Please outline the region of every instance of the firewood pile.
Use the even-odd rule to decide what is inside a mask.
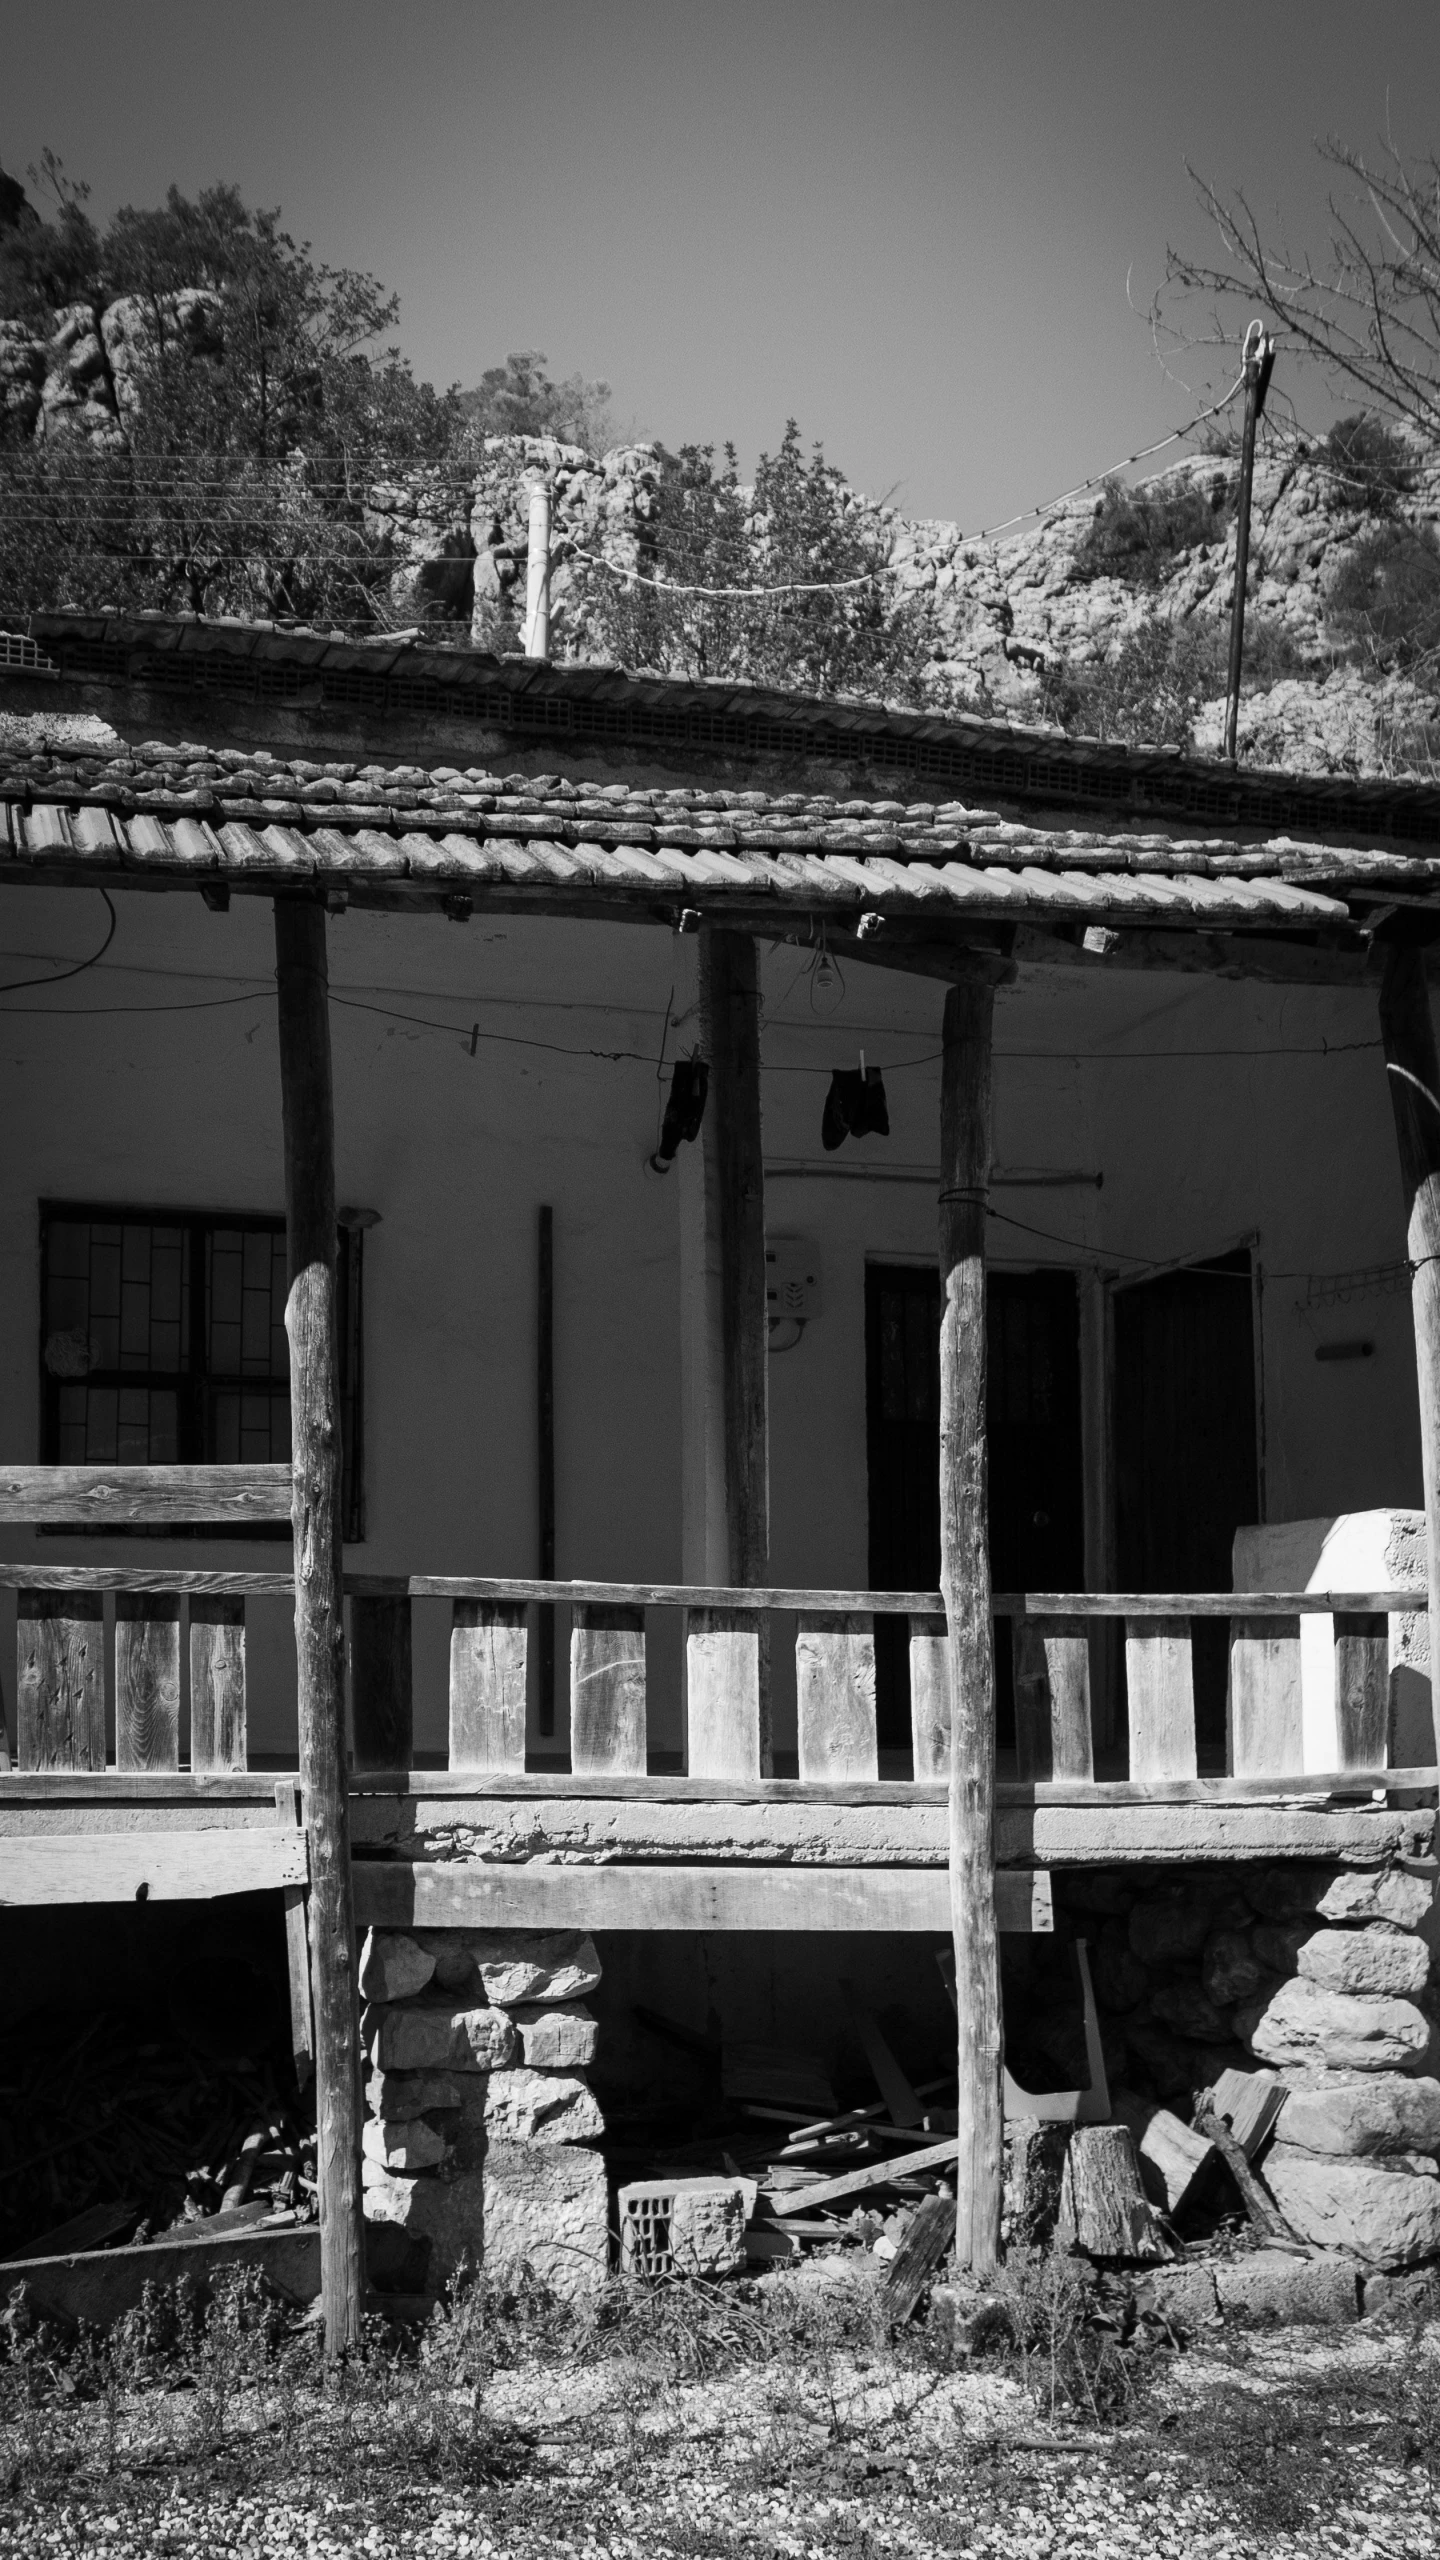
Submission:
[[[205,2219],[215,2231],[315,2217],[315,2138],[277,2091],[267,2059],[220,2059],[173,2035],[144,2038],[127,2018],[95,2017],[78,2026],[73,2019],[28,2019],[0,2043],[0,2257],[9,2259],[149,2239]]]

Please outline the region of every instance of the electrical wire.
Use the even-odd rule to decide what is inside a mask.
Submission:
[[[0,996],[22,989],[55,985],[83,974],[98,965],[113,940],[117,927],[117,913],[108,893],[101,888],[98,893],[102,896],[109,915],[109,925],[104,940],[96,952],[78,963],[52,974],[30,979],[24,979],[0,985]],[[42,1008],[6,1008],[17,1011],[38,1010]]]

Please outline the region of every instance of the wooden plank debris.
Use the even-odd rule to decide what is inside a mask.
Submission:
[[[1213,2143],[1164,2107],[1131,2091],[1116,2091],[1112,2104],[1115,2116],[1129,2128],[1138,2150],[1142,2179],[1154,2200],[1172,2217],[1192,2198],[1219,2156]]]
[[[911,2316],[924,2289],[938,2270],[953,2241],[956,2224],[956,2206],[954,2197],[938,2194],[921,2200],[880,2289],[879,2304],[882,2317],[888,2326],[901,2327]]]
[[[1210,2094],[1214,2112],[1225,2122],[1248,2161],[1252,2163],[1281,2115],[1289,2092],[1275,2073],[1265,2070],[1245,2071],[1231,2067],[1222,2073]]]

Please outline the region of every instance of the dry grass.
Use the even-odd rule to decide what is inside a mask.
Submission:
[[[1379,2547],[1428,2557],[1440,2542],[1440,2330],[1368,2324],[1347,2332],[1223,2334],[1182,2356],[1133,2311],[1126,2288],[1095,2283],[1067,2260],[1011,2260],[981,2354],[966,2355],[938,2320],[886,2336],[870,2268],[736,2285],[613,2286],[579,2310],[531,2286],[468,2285],[419,2329],[400,2336],[375,2325],[355,2358],[327,2371],[314,2329],[239,2279],[217,2290],[207,2314],[176,2292],[156,2295],[105,2339],[59,2340],[10,2313],[0,2374],[0,2553],[108,2545],[112,2558],[155,2551],[289,2553],[323,2533],[337,2551],[548,2555],[561,2548],[722,2560],[789,2552],[1015,2552],[1015,2514],[1050,2520],[1053,2548],[1194,2549],[1227,2532],[1274,2551]]]

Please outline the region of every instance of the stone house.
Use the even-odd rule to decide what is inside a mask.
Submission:
[[[1306,2093],[1275,2153],[1294,2217],[1383,2264],[1440,2246],[1440,2101],[1428,2000],[1436,1762],[1426,1617],[1430,1405],[1417,1393],[1413,1311],[1428,1322],[1426,1130],[1397,1174],[1389,1069],[1424,1088],[1413,1013],[1436,882],[1440,792],[1253,772],[1006,728],[429,647],[182,621],[51,615],[0,638],[0,854],[10,1089],[0,1250],[0,1441],[7,1901],[97,1904],[274,1888],[301,1932],[327,1854],[275,1797],[297,1758],[286,1239],[287,1167],[276,1052],[276,916],[319,931],[333,1066],[337,1461],[349,1652],[348,1891],[365,1930],[371,2209],[439,2237],[467,2163],[517,2231],[558,2212],[593,2271],[604,2255],[595,2098],[638,2108],[666,2070],[635,2004],[845,2060],[853,1983],[921,2045],[944,2046],[951,1681],[942,1585],[939,1191],[984,1231],[998,1911],[1016,2073],[1074,2079],[1073,1938],[1089,1939],[1111,2073],[1164,2097],[1226,2061],[1271,2060]],[[972,1182],[941,1151],[947,989],[994,995],[992,1140]]]

